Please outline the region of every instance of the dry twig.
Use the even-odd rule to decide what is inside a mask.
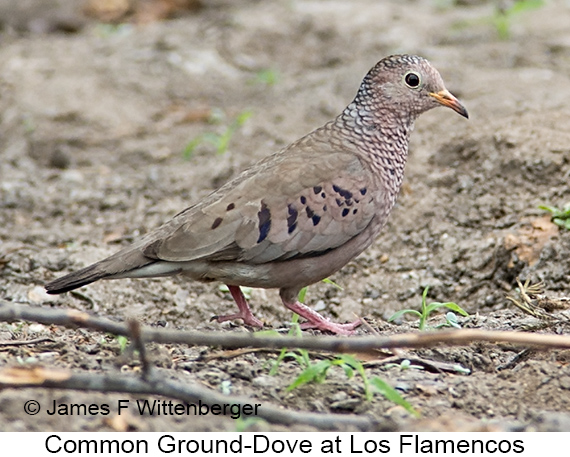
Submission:
[[[131,337],[141,356],[143,367],[143,377],[107,375],[88,373],[74,374],[70,372],[38,367],[30,368],[5,368],[0,371],[0,387],[27,387],[159,395],[173,398],[188,403],[251,405],[256,400],[239,397],[228,397],[204,387],[173,382],[160,375],[157,369],[152,370],[145,356],[144,342],[153,341],[159,343],[183,344],[232,348],[252,347],[273,349],[287,347],[339,353],[376,353],[377,349],[426,347],[440,344],[463,345],[476,341],[507,342],[519,345],[544,349],[551,348],[570,348],[570,338],[566,336],[469,329],[424,333],[395,335],[386,337],[376,336],[343,338],[339,337],[281,337],[248,335],[217,332],[202,333],[141,328],[139,324],[131,322],[127,325],[73,310],[46,309],[0,301],[0,320],[7,321],[24,320],[75,327],[79,326]],[[311,425],[319,429],[354,428],[361,430],[378,430],[387,426],[367,416],[323,414],[291,411],[276,407],[260,405],[257,416],[271,423]]]
[[[25,388],[72,389],[82,391],[91,391],[154,395],[158,395],[176,399],[189,404],[201,403],[211,405],[235,404],[242,406],[255,404],[256,400],[245,397],[227,396],[209,389],[195,385],[170,381],[163,376],[156,370],[146,379],[127,375],[84,373],[74,374],[66,370],[45,369],[40,367],[30,368],[17,367],[0,369],[0,387],[5,388],[14,387]],[[360,430],[380,430],[380,423],[374,418],[366,416],[312,413],[304,411],[298,412],[261,404],[257,410],[257,416],[271,423],[287,425],[300,424],[310,425],[318,429],[327,430],[341,428],[354,428]]]
[[[46,342],[54,342],[53,338],[47,337],[42,337],[38,338],[29,340],[10,340],[0,341],[0,347],[16,346],[29,345],[33,345]]]
[[[238,334],[226,332],[198,332],[145,328],[140,330],[143,342],[153,342],[165,344],[184,344],[192,346],[209,346],[230,349],[249,347],[273,349],[292,348],[339,353],[373,353],[379,349],[404,348],[420,348],[431,347],[442,344],[457,346],[477,342],[510,343],[515,345],[540,349],[570,349],[570,336],[547,334],[540,334],[510,331],[492,331],[477,329],[465,329],[436,332],[412,333],[388,336],[353,336],[349,338],[325,336],[314,337],[308,336],[301,338],[285,336],[258,336],[254,333],[246,334]],[[48,324],[55,324],[70,327],[83,327],[125,336],[132,336],[127,325],[73,310],[46,309],[0,301],[0,321],[28,320]]]
[[[544,284],[543,282],[536,283],[531,285],[529,279],[525,280],[524,286],[518,278],[516,278],[518,289],[505,297],[524,312],[532,316],[543,320],[554,321],[569,321],[568,315],[560,314],[555,315],[551,313],[556,310],[562,310],[570,308],[570,298],[551,298],[545,295]]]

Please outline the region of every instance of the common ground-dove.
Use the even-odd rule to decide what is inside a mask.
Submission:
[[[63,293],[101,279],[157,277],[180,274],[202,281],[220,281],[226,284],[239,309],[235,314],[215,317],[220,322],[241,318],[247,325],[258,327],[264,325],[252,313],[239,286],[262,288],[278,288],[284,305],[308,321],[303,326],[341,334],[351,334],[361,321],[337,325],[298,301],[297,296],[302,288],[332,275],[371,244],[384,225],[394,204],[402,182],[410,135],[416,118],[422,113],[442,104],[467,118],[467,110],[445,87],[440,74],[422,57],[396,54],[383,59],[370,70],[362,82],[355,98],[339,116],[280,151],[265,158],[196,204],[179,213],[171,220],[130,246],[99,262],[49,283],[45,286],[49,294]]]

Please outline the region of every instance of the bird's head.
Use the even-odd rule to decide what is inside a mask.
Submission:
[[[423,112],[442,105],[450,108],[466,118],[468,118],[467,110],[460,101],[447,90],[439,73],[427,60],[421,57],[412,55],[393,55],[383,59],[374,67],[370,71],[364,79],[357,98],[370,111],[395,111],[399,114],[410,116],[412,121]]]

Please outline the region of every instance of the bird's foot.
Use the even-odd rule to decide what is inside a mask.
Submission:
[[[302,330],[313,329],[317,329],[323,331],[330,331],[330,332],[342,335],[352,335],[355,329],[362,324],[361,318],[351,323],[341,324],[335,323],[325,319],[324,327],[321,323],[317,324],[309,321],[304,323],[300,326]]]
[[[241,319],[246,325],[259,328],[263,327],[263,323],[254,316],[239,286],[227,286],[239,309],[239,312],[230,315],[218,316],[212,316],[211,321],[216,321],[220,323],[225,322],[230,320]]]
[[[248,313],[244,313],[240,312],[228,315],[216,316],[212,316],[211,321],[216,321],[220,323],[232,320],[240,319],[243,320],[244,324],[252,327],[256,327],[260,328],[263,327],[263,323],[252,314],[251,311]]]
[[[297,301],[294,303],[288,303],[284,302],[284,305],[289,309],[308,321],[300,325],[302,329],[317,329],[322,331],[326,331],[342,335],[351,335],[358,326],[362,324],[361,318],[351,323],[344,324],[340,324],[332,322],[307,306]]]

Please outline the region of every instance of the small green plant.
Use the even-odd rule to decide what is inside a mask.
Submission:
[[[513,1],[509,7],[497,7],[495,14],[492,19],[500,39],[505,40],[509,39],[510,35],[511,25],[514,17],[521,13],[533,10],[543,6],[545,1],[541,0],[516,0],[518,1]]]
[[[445,314],[446,322],[437,325],[435,328],[453,327],[454,328],[460,329],[461,327],[462,326],[458,323],[458,319],[457,316],[454,312],[450,311]]]
[[[116,36],[126,36],[133,33],[134,28],[132,24],[123,23],[117,24],[112,24],[100,23],[96,25],[94,30],[96,35],[99,37],[107,39]]]
[[[336,358],[322,360],[313,364],[309,362],[307,367],[303,371],[286,389],[290,391],[302,385],[312,382],[322,383],[325,379],[328,371],[331,367],[340,366],[350,380],[354,376],[355,370],[363,380],[365,397],[367,401],[371,401],[375,390],[390,401],[403,407],[414,416],[418,417],[419,414],[398,392],[382,379],[375,377],[369,380],[366,374],[362,363],[353,356],[349,354],[340,354]]]
[[[116,338],[117,341],[119,345],[120,351],[120,353],[124,353],[127,347],[128,342],[128,338],[125,336],[121,335],[117,335]]]
[[[471,373],[471,370],[462,366],[458,364],[456,365],[454,365],[453,368],[456,372],[461,374],[465,374],[467,375]]]
[[[344,290],[343,289],[341,286],[330,279],[328,278],[326,278],[321,281],[324,283],[329,284],[340,290]]]
[[[277,374],[280,364],[285,357],[292,357],[302,367],[308,367],[310,364],[310,358],[307,350],[303,349],[299,349],[296,351],[288,351],[287,348],[283,348],[280,353],[276,361],[273,363],[269,374],[273,376]],[[298,323],[299,316],[297,314],[293,314],[288,336],[302,337],[301,327]],[[307,288],[305,286],[299,294],[299,298],[304,297]],[[273,330],[269,332],[276,333]]]
[[[239,418],[235,420],[235,431],[240,433],[248,431],[249,428],[254,425],[265,421],[258,417],[248,417],[244,419],[244,418],[239,417]]]
[[[28,116],[27,116],[23,118],[22,122],[26,134],[30,134],[36,131],[36,124],[32,118]]]
[[[420,365],[416,365],[412,364],[410,360],[406,359],[403,359],[400,364],[394,363],[389,363],[385,365],[385,368],[392,368],[396,367],[400,368],[400,370],[404,371],[410,369],[422,370],[425,368],[424,367]]]
[[[304,369],[295,380],[288,386],[287,390],[290,391],[300,386],[311,382],[315,382],[319,383],[325,380],[329,369],[336,366],[341,367],[350,380],[356,371],[363,379],[365,397],[367,401],[371,401],[373,394],[373,388],[391,401],[402,406],[408,411],[415,416],[420,416],[409,403],[401,397],[401,395],[384,381],[376,377],[369,381],[361,362],[352,355],[348,354],[341,354],[332,359],[321,360],[315,363],[311,362],[309,354],[307,350],[301,349],[294,351],[289,351],[284,348],[273,365],[270,371],[270,375],[275,375],[282,360],[286,357],[291,357]],[[298,323],[298,315],[294,314],[288,335],[293,336],[302,337],[301,327]],[[300,292],[298,296],[299,301],[304,302],[307,289],[305,286]],[[327,278],[323,282],[334,285],[335,287],[342,288],[337,284]]]
[[[280,75],[278,71],[273,69],[263,69],[257,72],[252,82],[264,84],[268,86],[272,86],[276,84],[280,79]]]
[[[322,383],[325,379],[328,371],[332,366],[340,366],[350,380],[354,375],[354,371],[357,371],[363,379],[365,396],[369,402],[372,398],[372,394],[367,376],[361,363],[353,356],[349,354],[342,354],[333,359],[325,359],[313,364],[310,363],[296,379],[288,386],[287,390],[290,391],[302,385],[312,382]]]
[[[562,210],[555,207],[543,205],[539,206],[539,210],[540,209],[550,212],[552,216],[552,221],[557,225],[563,228],[570,230],[570,202],[564,206]]]
[[[215,147],[217,154],[224,154],[227,150],[231,139],[237,130],[243,126],[248,119],[252,116],[252,111],[246,110],[238,114],[234,120],[220,133],[212,132],[207,132],[198,136],[188,143],[183,152],[183,157],[188,160],[192,155],[197,147],[203,143],[207,143]],[[219,123],[224,116],[218,111],[214,111],[209,121],[211,124]]]
[[[411,404],[404,399],[399,393],[398,391],[391,386],[385,381],[378,377],[375,377],[370,380],[370,384],[374,387],[377,392],[381,394],[387,399],[392,402],[402,407],[411,414],[416,417],[420,417],[419,412],[414,409]]]
[[[449,309],[464,316],[470,315],[460,307],[460,306],[453,302],[439,303],[441,302],[433,302],[427,305],[427,294],[429,289],[428,285],[424,290],[422,296],[422,307],[421,312],[416,310],[408,309],[398,311],[388,319],[389,323],[399,318],[405,314],[412,314],[418,316],[420,319],[419,324],[419,328],[422,332],[426,328],[426,324],[430,314],[437,309],[444,307]]]
[[[511,28],[515,18],[525,13],[541,7],[545,4],[545,0],[515,0],[508,2],[499,1],[492,14],[473,19],[463,20],[458,21],[451,27],[456,31],[461,31],[466,28],[476,26],[494,27],[499,39],[506,40],[510,38],[511,34]],[[442,6],[446,6],[445,4],[449,0],[437,0]]]

